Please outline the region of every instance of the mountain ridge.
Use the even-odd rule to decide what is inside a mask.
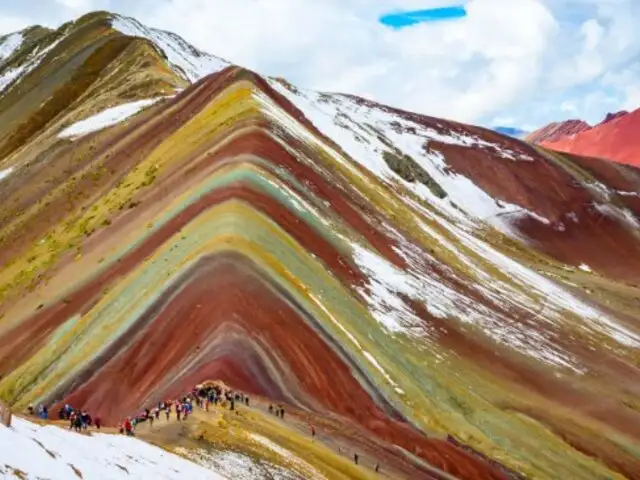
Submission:
[[[639,165],[638,147],[634,133],[640,120],[640,112],[636,110],[632,112],[623,110],[612,113],[607,113],[602,121],[592,126],[582,120],[569,120],[562,122],[554,122],[528,135],[526,140],[550,149],[563,152],[586,156],[602,158],[612,161],[635,166]]]
[[[573,136],[547,140],[542,142],[543,146],[556,150],[587,156],[603,158],[624,164],[636,166],[640,165],[640,145],[637,139],[636,132],[640,124],[640,109],[629,113],[624,111],[609,115],[604,121],[590,129],[580,132]]]
[[[168,56],[150,56],[163,73],[165,92],[136,76],[123,84],[135,93],[129,99],[108,91],[106,100],[91,94],[77,97],[83,112],[63,121],[56,115],[0,164],[13,170],[0,183],[0,296],[0,396],[19,409],[34,403],[83,405],[111,422],[167,397],[176,397],[202,380],[219,379],[249,393],[288,405],[286,410],[338,419],[356,433],[327,430],[327,435],[348,439],[350,451],[366,448],[358,438],[372,438],[369,448],[402,478],[435,478],[422,463],[461,478],[588,477],[594,473],[631,478],[640,470],[630,452],[640,436],[636,426],[638,322],[640,170],[594,159],[555,153],[485,129],[406,112],[352,96],[314,92],[234,66],[215,64],[223,68],[192,83]],[[160,100],[103,128],[81,130],[68,138],[59,134],[106,107],[152,97]],[[124,80],[138,69],[140,48],[105,65],[89,88],[112,81],[105,69],[121,67]],[[115,36],[97,17],[84,18],[93,35]],[[468,450],[455,445],[446,435],[468,444]],[[128,46],[144,46],[124,34]]]

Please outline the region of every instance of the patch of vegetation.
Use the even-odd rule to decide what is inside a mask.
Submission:
[[[152,185],[155,181],[156,180],[159,169],[157,165],[151,165],[145,172],[143,182],[139,185],[142,187],[146,187]]]
[[[17,469],[5,464],[5,466],[6,472],[11,474],[16,478],[20,480],[24,480],[28,479],[28,477],[26,473],[18,469]],[[5,473],[5,471],[1,470],[0,469],[0,473]]]
[[[447,194],[444,190],[414,159],[407,155],[393,153],[385,150],[382,155],[389,168],[406,181],[411,183],[420,182],[429,188],[433,194],[442,199],[446,198]]]

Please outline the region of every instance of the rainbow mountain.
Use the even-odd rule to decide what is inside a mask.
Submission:
[[[348,95],[303,90],[280,78],[266,77],[196,49],[175,34],[146,27],[132,18],[97,11],[52,31],[36,26],[0,39],[0,397],[19,412],[31,404],[83,406],[112,424],[161,400],[176,397],[205,380],[219,380],[266,402],[282,404],[303,424],[317,424],[323,433],[310,445],[293,422],[275,423],[250,410],[210,425],[205,418],[181,440],[162,446],[198,462],[220,450],[277,463],[293,478],[374,478],[373,463],[380,463],[387,478],[639,478],[640,465],[640,169],[556,152],[484,129],[407,112]],[[360,452],[363,463],[354,467],[344,453]],[[251,441],[257,433],[280,449]],[[286,461],[273,458],[282,448],[290,453]]]

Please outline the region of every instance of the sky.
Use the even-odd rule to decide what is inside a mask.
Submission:
[[[52,27],[92,10],[104,9],[135,17],[147,25],[173,31],[203,50],[265,74],[285,77],[298,86],[319,90],[352,93],[412,111],[487,126],[513,126],[530,130],[554,121],[577,117],[592,123],[599,122],[607,112],[640,107],[640,41],[636,35],[640,19],[640,0],[362,0],[0,0],[0,33],[13,31],[35,23]],[[397,25],[399,12],[423,12],[405,16],[405,25]],[[457,10],[458,15],[444,15],[427,10],[440,9]]]

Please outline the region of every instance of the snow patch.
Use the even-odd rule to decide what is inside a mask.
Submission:
[[[5,72],[4,74],[0,75],[0,94],[4,92],[10,84],[11,85],[17,79],[25,76],[37,67],[48,53],[50,51],[54,48],[63,40],[65,36],[63,36],[41,51],[37,48],[32,52],[25,62],[21,65]]]
[[[9,167],[9,168],[2,170],[0,170],[0,181],[1,181],[7,177],[12,173],[14,169],[13,167]]]
[[[186,459],[170,453],[135,438],[118,435],[97,434],[83,435],[53,426],[42,426],[14,416],[11,428],[0,426],[0,476],[6,478],[17,472],[23,472],[28,479],[44,478],[55,480],[66,480],[78,477],[74,469],[81,473],[83,479],[117,479],[143,478],[176,479],[192,478],[203,479],[223,479],[223,477]]]
[[[118,15],[114,15],[111,26],[125,35],[141,37],[149,40],[165,53],[169,61],[184,78],[192,83],[207,75],[220,71],[229,66],[229,62],[201,51],[192,46],[179,36],[173,33],[144,26],[135,19]]]
[[[471,148],[488,148],[506,158],[534,159],[507,150],[496,144],[468,135],[457,132],[441,133],[408,120],[396,114],[382,109],[356,103],[352,98],[340,95],[330,95],[298,89],[294,93],[276,80],[269,79],[269,85],[293,102],[317,128],[337,144],[353,159],[384,181],[400,182],[427,201],[443,208],[452,202],[470,215],[506,230],[509,226],[501,217],[505,215],[531,213],[519,206],[497,201],[465,176],[451,172],[441,152],[428,151],[429,140]],[[389,144],[414,159],[446,193],[448,197],[444,201],[437,197],[424,185],[406,182],[393,172],[384,160],[383,153],[389,151]],[[299,134],[301,138],[308,141],[308,135]],[[342,157],[335,151],[336,159]],[[284,124],[289,127],[290,121]],[[349,163],[345,158],[345,166]]]
[[[436,329],[417,318],[408,299],[421,303],[436,318],[457,320],[474,326],[499,343],[549,364],[583,374],[584,370],[555,340],[568,313],[573,314],[586,330],[608,335],[623,345],[632,347],[639,345],[637,336],[552,281],[508,257],[476,237],[478,219],[510,233],[509,217],[527,215],[548,226],[552,222],[534,212],[494,199],[466,177],[451,172],[443,155],[424,147],[431,141],[483,147],[483,140],[453,132],[445,134],[412,122],[384,109],[356,103],[352,98],[339,95],[329,95],[289,88],[271,78],[270,85],[294,103],[316,127],[350,157],[387,184],[401,184],[437,209],[437,214],[426,209],[408,195],[399,195],[403,201],[437,223],[454,238],[453,242],[430,227],[416,214],[416,224],[421,225],[441,248],[448,249],[471,273],[471,281],[466,275],[462,277],[397,234],[398,253],[406,258],[409,268],[400,270],[368,247],[353,243],[353,259],[369,281],[358,290],[374,317],[389,331],[421,336],[428,338],[446,327]],[[262,104],[264,111],[293,135],[311,145],[320,145],[346,168],[366,182],[371,181],[336,149],[311,133],[262,94],[257,92],[256,97]],[[393,149],[414,159],[447,194],[449,198],[439,199],[426,185],[403,182],[384,161],[383,152]],[[491,144],[493,150],[501,147]]]
[[[362,272],[366,274],[369,280],[368,285],[358,289],[360,294],[368,303],[370,312],[382,325],[392,332],[402,332],[412,325],[419,323],[420,321],[400,297],[399,294],[403,294],[413,299],[417,294],[416,280],[410,275],[399,269],[379,255],[354,242],[353,247],[353,258]]]
[[[301,468],[309,477],[306,478],[319,479],[324,479],[325,477],[319,473],[316,469],[306,462],[293,454],[288,450],[282,447],[265,437],[251,432],[250,437],[278,454],[290,462]]]
[[[19,32],[5,36],[0,44],[0,67],[2,66],[2,62],[13,54],[20,46],[23,42],[24,39],[22,34]]]
[[[592,269],[586,264],[581,264],[579,267],[579,269],[585,272],[591,273],[592,271]]]
[[[74,124],[68,127],[58,134],[58,138],[70,138],[85,135],[119,123],[134,115],[144,108],[155,103],[164,97],[141,100],[112,107]]]
[[[515,161],[521,160],[524,161],[535,161],[532,157],[528,155],[515,152],[502,147],[495,143],[489,142],[474,136],[457,132],[451,132],[447,134],[439,133],[432,129],[422,127],[425,135],[432,140],[447,144],[461,146],[469,148],[489,148],[501,157],[507,159]]]
[[[276,479],[282,480],[297,479],[300,477],[279,466],[264,461],[256,462],[251,457],[235,452],[229,451],[209,452],[203,449],[197,450],[188,450],[184,448],[177,448],[176,452],[188,458],[197,464],[220,473],[227,478],[235,480]]]
[[[617,207],[611,204],[594,203],[595,209],[603,215],[612,218],[614,218],[624,223],[629,227],[635,229],[640,229],[640,222],[631,211],[625,208]]]
[[[627,191],[616,191],[617,194],[623,196],[627,196],[640,197],[640,193],[639,192]]]

